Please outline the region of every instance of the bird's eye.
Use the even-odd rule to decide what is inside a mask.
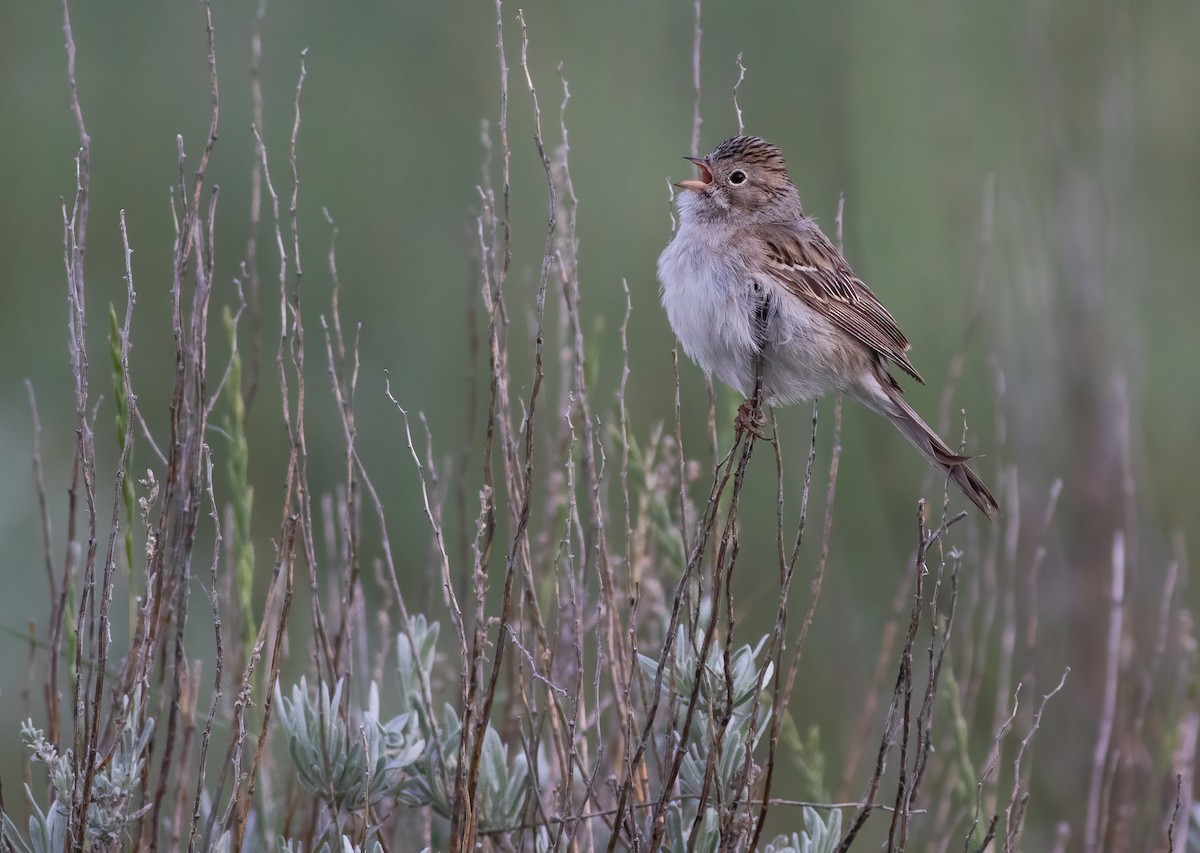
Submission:
[[[740,170],[734,170],[729,177],[729,183],[736,185],[740,185],[746,181],[746,175],[744,171]]]

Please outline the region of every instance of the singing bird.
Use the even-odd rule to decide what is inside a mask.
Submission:
[[[977,474],[910,408],[889,368],[897,367],[923,385],[924,381],[908,358],[909,342],[883,304],[853,272],[841,253],[804,210],[779,148],[755,136],[734,136],[703,158],[686,158],[698,168],[697,178],[680,181],[678,232],[657,260],[662,300],[672,327],[687,355],[702,368],[749,398],[755,390],[758,358],[762,357],[761,396],[766,405],[777,406],[814,398],[831,391],[840,391],[890,420],[910,442],[990,519],[998,513],[997,501]]]

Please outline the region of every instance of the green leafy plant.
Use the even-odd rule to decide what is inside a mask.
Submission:
[[[110,755],[95,755],[83,845],[84,850],[99,851],[120,849],[129,815],[129,805],[138,787],[154,725],[152,717],[141,722],[141,693],[138,689],[130,700],[127,696],[123,705],[123,723]],[[67,814],[78,781],[81,788],[83,780],[77,778],[72,749],[62,752],[46,738],[44,731],[27,721],[21,727],[21,738],[32,754],[32,761],[46,766],[54,799],[46,811],[40,807],[28,785],[24,788],[32,810],[28,825],[28,841],[23,839],[18,829],[7,815],[2,814],[2,839],[24,853],[59,853],[66,848],[69,832]]]
[[[410,767],[421,755],[425,744],[412,713],[402,713],[385,722],[380,722],[377,687],[372,683],[368,707],[360,711],[345,711],[342,706],[343,681],[339,681],[331,692],[323,682],[318,686],[314,700],[303,677],[287,698],[277,691],[277,701],[290,755],[303,788],[326,803],[335,814],[376,805],[397,794]]]
[[[803,811],[805,830],[799,834],[794,833],[790,836],[780,835],[770,842],[762,849],[762,853],[834,853],[838,846],[841,837],[842,825],[841,812],[836,809],[831,810],[827,820],[823,820],[816,809],[806,806]]]

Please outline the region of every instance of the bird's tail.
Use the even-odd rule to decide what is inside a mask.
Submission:
[[[906,402],[891,377],[880,367],[882,375],[870,390],[870,400],[863,400],[871,407],[888,416],[894,425],[933,466],[940,471],[990,519],[995,518],[1000,510],[996,500],[982,480],[967,464],[971,457],[955,454]]]

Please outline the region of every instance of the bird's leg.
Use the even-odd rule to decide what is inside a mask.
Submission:
[[[762,433],[766,419],[761,407],[764,361],[765,332],[770,310],[769,300],[764,297],[760,299],[755,319],[756,336],[761,337],[756,348],[754,362],[754,383],[752,395],[740,405],[735,420],[735,430],[745,432],[757,439],[767,441],[773,440]],[[760,291],[756,281],[755,286],[756,293]]]
[[[735,430],[746,432],[758,439],[767,441],[772,440],[762,432],[766,422],[765,416],[756,398],[752,397],[746,400],[739,406],[734,422]]]

